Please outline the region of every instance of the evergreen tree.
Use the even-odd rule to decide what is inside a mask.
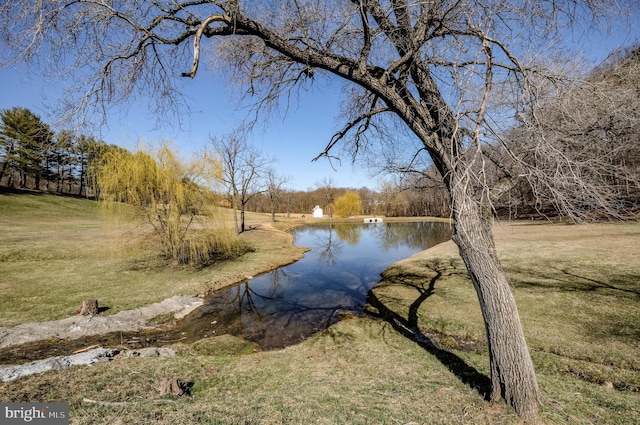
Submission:
[[[89,175],[91,164],[99,158],[100,153],[106,145],[105,141],[100,141],[91,136],[81,135],[76,140],[74,147],[74,151],[76,163],[73,172],[73,174],[79,183],[79,186],[77,195],[81,196],[86,193],[86,188],[91,186]]]
[[[72,170],[76,162],[74,148],[76,141],[76,135],[70,131],[66,130],[58,132],[55,138],[54,147],[49,153],[47,163],[47,169],[49,173],[49,180],[54,179],[56,182],[56,191],[61,193],[65,192],[64,187],[65,182],[69,183],[73,179]]]
[[[20,187],[26,187],[26,176],[32,176],[35,180],[35,188],[38,189],[40,184],[40,178],[47,173],[47,156],[52,148],[54,139],[53,133],[47,124],[43,123],[40,117],[26,108],[16,107],[0,111],[0,145],[2,149],[4,163],[0,175],[1,179],[7,171],[11,174],[8,181],[10,185],[13,171],[20,172]]]

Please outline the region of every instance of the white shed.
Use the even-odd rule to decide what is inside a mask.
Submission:
[[[323,212],[322,207],[321,209],[319,205],[317,205],[313,208],[312,213],[313,218],[322,218],[323,216]]]

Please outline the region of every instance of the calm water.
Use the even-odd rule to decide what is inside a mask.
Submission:
[[[338,321],[337,311],[362,311],[368,291],[380,280],[380,273],[395,262],[450,238],[451,232],[447,224],[428,222],[398,223],[313,225],[294,230],[295,245],[311,248],[300,261],[232,287],[219,291],[206,300],[206,304],[185,318],[182,329],[189,341],[209,336],[232,334],[257,343],[264,349],[281,348],[298,342]]]

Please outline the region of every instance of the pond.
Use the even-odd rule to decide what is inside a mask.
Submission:
[[[242,283],[219,291],[205,300],[205,304],[187,316],[171,329],[121,333],[117,332],[72,340],[38,341],[0,350],[0,364],[17,364],[58,355],[65,355],[91,345],[136,349],[147,346],[160,346],[179,342],[191,343],[203,338],[229,334],[254,342],[262,349],[275,349],[294,344],[337,322],[340,311],[362,313],[368,292],[380,279],[380,273],[394,263],[424,249],[447,240],[451,237],[451,230],[448,224],[423,221],[361,224],[312,225],[297,229],[293,233],[296,245],[310,248],[303,258],[297,262]]]
[[[297,229],[293,233],[296,245],[311,248],[300,261],[215,293],[206,300],[205,304],[184,319],[180,330],[185,339],[191,341],[222,334],[231,334],[256,343],[263,349],[281,348],[296,343],[337,322],[339,312],[363,312],[368,291],[380,280],[380,273],[394,263],[424,249],[450,239],[451,230],[448,224],[424,221],[416,222],[394,222],[370,224],[350,224],[312,225]]]

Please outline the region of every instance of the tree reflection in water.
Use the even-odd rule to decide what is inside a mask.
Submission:
[[[231,334],[256,342],[263,349],[281,348],[298,342],[336,322],[338,318],[336,313],[341,310],[361,312],[366,301],[367,292],[379,281],[381,272],[395,262],[450,238],[451,232],[448,224],[429,222],[403,222],[396,223],[313,225],[298,229],[293,232],[297,245],[312,248],[302,260],[216,293],[206,300],[206,304],[185,318],[181,331],[190,340],[216,335]]]

